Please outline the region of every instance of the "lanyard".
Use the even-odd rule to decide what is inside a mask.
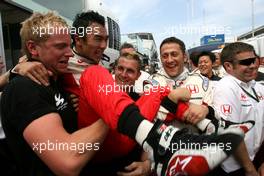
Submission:
[[[245,93],[250,97],[256,101],[259,102],[259,99],[257,94],[254,88],[253,87],[251,88],[254,94],[254,96],[247,91],[240,85],[237,83],[239,86],[244,92]]]

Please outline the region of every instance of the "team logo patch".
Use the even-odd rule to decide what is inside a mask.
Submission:
[[[257,92],[258,99],[260,100],[264,100],[264,96],[259,92]]]
[[[182,176],[193,175],[197,175],[197,173],[201,173],[198,175],[204,175],[209,172],[209,167],[207,162],[204,157],[198,155],[196,156],[191,156],[179,155],[175,157],[171,157],[173,158],[168,164],[168,166],[165,175],[168,176]],[[199,167],[196,166],[199,165]]]
[[[190,92],[192,94],[199,93],[199,89],[198,85],[190,84],[191,85],[187,85],[186,87]]]
[[[62,94],[57,93],[59,94],[55,94],[54,98],[56,103],[57,110],[62,110],[66,108],[68,103],[64,101],[66,100],[60,95]]]
[[[174,88],[175,84],[175,81],[173,80],[166,80],[166,85],[170,87],[170,88]]]
[[[221,112],[226,115],[228,115],[232,113],[232,107],[228,104],[225,104],[221,105]]]
[[[180,80],[179,79],[176,83],[176,87],[179,87],[183,85],[184,83],[184,81]]]
[[[183,155],[182,157],[177,157],[170,162],[169,164],[170,164],[169,168],[170,168],[168,171],[167,175],[172,176],[176,175],[183,176],[188,175],[184,170],[187,165],[189,164],[192,159],[192,157],[186,157],[186,159]]]
[[[83,64],[83,61],[79,59],[76,61],[81,64],[82,62]]]
[[[243,101],[247,101],[248,99],[247,95],[246,95],[242,93],[241,94],[240,100]]]
[[[208,78],[204,78],[203,80],[202,87],[204,91],[207,91],[209,86],[209,79]]]

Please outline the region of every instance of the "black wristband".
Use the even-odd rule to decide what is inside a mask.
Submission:
[[[162,106],[171,113],[175,114],[177,109],[177,104],[173,102],[173,101],[168,98],[168,96],[167,96],[162,100],[161,105]]]
[[[215,113],[214,109],[210,106],[207,106],[207,107],[209,111],[206,117],[204,117],[211,120],[215,119]]]
[[[129,105],[125,108],[120,116],[119,121],[118,119],[117,129],[119,132],[128,136],[134,140],[136,135],[137,129],[140,124],[145,118],[141,115],[139,110],[138,107],[133,104]]]

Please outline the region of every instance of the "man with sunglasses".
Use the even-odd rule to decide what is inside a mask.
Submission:
[[[253,46],[240,42],[236,42],[228,45],[224,48],[221,54],[221,60],[226,71],[227,75],[218,82],[213,95],[213,102],[215,109],[219,112],[221,116],[228,120],[239,122],[250,120],[256,121],[255,126],[245,137],[245,141],[248,153],[241,153],[241,155],[248,155],[251,160],[253,160],[264,138],[264,120],[263,116],[264,94],[264,87],[255,81],[257,65],[255,52]],[[222,164],[222,168],[217,171],[219,175],[244,175],[245,173],[234,157],[231,157]],[[259,174],[261,175],[260,171],[264,165],[259,168]]]

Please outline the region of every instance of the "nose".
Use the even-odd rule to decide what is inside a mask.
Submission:
[[[73,57],[74,55],[71,48],[69,47],[67,47],[67,50],[65,55],[68,57]]]
[[[121,78],[126,78],[127,76],[127,72],[126,71],[122,71],[120,75],[123,77]]]
[[[100,44],[100,48],[104,50],[105,48],[106,50],[107,44],[107,40],[103,40]]]
[[[170,53],[167,58],[167,62],[169,63],[173,61],[172,56]]]
[[[201,62],[200,65],[203,66],[205,65],[205,62]]]

